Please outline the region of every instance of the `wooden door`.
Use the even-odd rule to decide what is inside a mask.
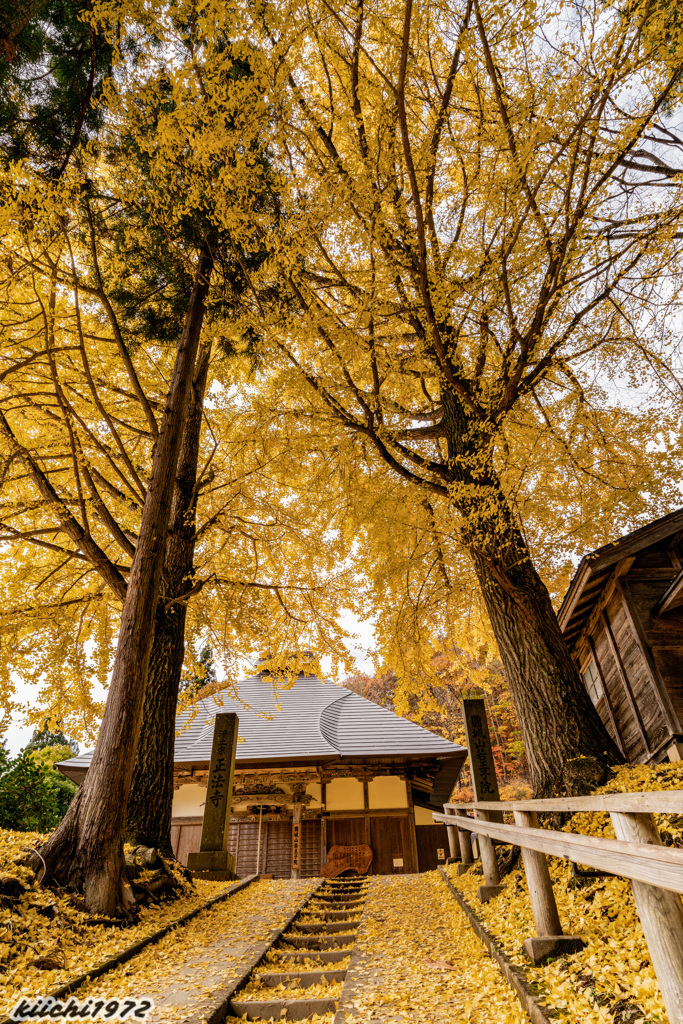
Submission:
[[[365,825],[365,818],[360,816],[347,818],[329,818],[327,824],[327,851],[334,845],[349,846],[366,844]]]
[[[373,864],[374,874],[404,874],[416,871],[413,859],[410,829],[412,822],[407,816],[388,816],[374,816],[370,818],[371,838],[371,844],[374,856]],[[398,860],[402,862],[402,866],[393,862]]]
[[[321,856],[321,830],[320,819],[305,819],[301,821],[300,875],[303,878],[320,876]]]
[[[173,852],[179,862],[186,866],[189,853],[200,850],[202,825],[201,818],[197,823],[191,822],[183,822],[172,824],[171,833],[171,839]]]
[[[264,834],[262,838],[262,844],[265,836],[266,842],[265,873],[272,874],[274,878],[291,878],[291,859],[292,825],[291,821],[271,821],[263,824]]]
[[[231,829],[235,827],[238,831],[236,839],[236,873],[239,878],[243,878],[263,870],[263,864],[265,857],[266,822],[262,824],[261,843],[260,868],[257,864],[259,823],[255,822],[241,822],[231,824]]]
[[[444,865],[446,858],[449,854],[448,836],[446,826],[442,824],[416,826],[416,839],[418,855],[418,870],[422,872],[436,869],[440,865]]]

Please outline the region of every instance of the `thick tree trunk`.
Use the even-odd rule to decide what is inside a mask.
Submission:
[[[204,399],[210,356],[210,346],[206,345],[200,354],[187,416],[176,480],[171,518],[168,531],[164,572],[164,594],[157,607],[141,730],[127,810],[125,837],[131,844],[153,847],[166,856],[172,856],[171,829],[176,706],[184,655],[184,639],[187,601],[182,599],[193,587],[197,471]]]
[[[47,875],[63,885],[82,889],[87,908],[92,912],[113,915],[121,902],[124,880],[123,829],[140,728],[155,614],[158,599],[175,478],[212,267],[212,259],[206,251],[201,256],[198,276],[191,295],[159,433],[155,446],[150,481],[143,509],[139,537],[122,612],[115,662],[103,721],[88,774],[62,823],[32,859],[37,868],[41,857]]]
[[[453,395],[444,395],[444,417],[451,464],[456,481],[453,502],[464,519],[463,539],[472,559],[508,679],[523,738],[534,791],[539,797],[563,792],[563,770],[566,760],[582,756],[590,757],[607,766],[624,761],[592,703],[568,651],[547,590],[532,563],[530,553],[487,454],[488,440],[478,423],[471,422]]]

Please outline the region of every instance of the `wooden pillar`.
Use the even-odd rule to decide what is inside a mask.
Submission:
[[[493,842],[489,837],[479,834],[479,848],[484,876],[485,884],[478,889],[478,897],[481,903],[487,902],[500,892],[505,887],[500,884],[500,876]],[[475,810],[475,817],[481,820],[490,821],[492,816],[490,811]]]
[[[364,842],[369,846],[371,846],[371,826],[369,814],[369,781],[367,777],[363,777],[364,807]]]
[[[446,825],[449,848],[449,862],[453,862],[459,859],[460,849],[459,851],[458,834],[458,830],[456,826],[452,826]],[[453,814],[454,812],[446,810],[446,814]]]
[[[461,863],[458,865],[457,872],[459,875],[465,873],[474,862],[471,838],[471,833],[464,829],[457,829],[460,852]]]
[[[326,800],[326,782],[322,773],[320,777],[321,793],[321,818],[320,833],[321,855],[321,865],[327,862],[327,823]]]
[[[291,870],[291,879],[300,879],[301,853],[301,820],[302,804],[296,801],[293,806],[292,829],[292,847]]]
[[[654,969],[668,1016],[670,1024],[683,1024],[683,907],[680,894],[631,879],[632,891]],[[641,813],[620,813],[612,812],[611,817],[617,838],[626,841],[663,845],[652,815]]]
[[[418,874],[419,870],[419,855],[418,851],[414,805],[410,781],[406,774],[403,777],[406,788],[406,792],[408,808],[408,827],[411,857],[413,862],[412,871]]]
[[[576,952],[585,945],[579,936],[564,936],[552,887],[546,856],[542,853],[521,847],[527,884],[536,928],[537,936],[528,938],[523,943],[525,951],[534,963],[539,963],[551,956],[564,955]],[[535,812],[515,811],[514,815],[516,824],[531,828],[538,828],[538,817]]]

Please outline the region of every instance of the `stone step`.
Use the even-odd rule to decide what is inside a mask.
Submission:
[[[358,918],[341,921],[317,922],[310,923],[296,919],[293,923],[297,930],[305,932],[326,934],[344,931],[351,931],[352,928],[358,926],[360,922]]]
[[[349,896],[339,895],[323,896],[317,898],[316,903],[324,902],[325,904],[332,905],[358,904],[365,902],[367,897],[365,893],[364,894]]]
[[[301,920],[304,920],[308,914],[322,916],[328,920],[337,920],[350,919],[354,916],[348,911],[354,908],[343,908],[332,910],[326,910],[314,908],[301,915]]]
[[[354,892],[363,891],[368,888],[368,883],[364,882],[353,883],[335,882],[330,882],[319,891],[325,892]]]
[[[243,1017],[247,1020],[252,1021],[261,1019],[270,1020],[305,1020],[314,1014],[322,1015],[336,1010],[338,1000],[334,998],[312,999],[276,1000],[262,1001],[233,998],[230,1002],[230,1013],[238,1017]]]
[[[272,987],[293,981],[299,981],[304,988],[322,981],[335,982],[343,981],[346,976],[346,970],[337,970],[331,969],[266,973],[257,975],[259,982]]]
[[[315,949],[317,947],[323,950],[356,942],[357,932],[350,932],[341,934],[315,934],[300,936],[282,935],[282,941],[299,948]]]
[[[299,951],[289,950],[280,950],[276,948],[270,950],[283,960],[291,959],[301,961],[308,959],[319,960],[325,963],[335,963],[341,961],[350,954],[351,950],[339,950],[335,949],[319,950],[303,950]]]

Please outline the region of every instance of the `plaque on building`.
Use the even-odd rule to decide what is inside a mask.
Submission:
[[[235,877],[235,858],[227,851],[228,835],[231,812],[238,725],[238,716],[233,713],[217,713],[215,722],[201,838],[200,850],[189,854],[187,866],[194,876],[214,880],[229,880]]]

